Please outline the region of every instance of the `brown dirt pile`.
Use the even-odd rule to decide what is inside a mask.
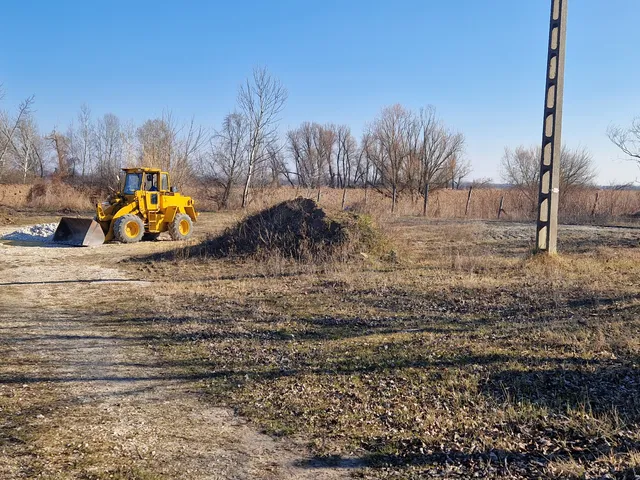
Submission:
[[[209,256],[213,257],[277,255],[298,260],[330,260],[361,253],[378,254],[384,251],[386,244],[384,237],[374,224],[369,216],[348,212],[343,212],[328,214],[311,199],[299,198],[283,202],[248,217],[219,236],[190,248],[189,256]]]

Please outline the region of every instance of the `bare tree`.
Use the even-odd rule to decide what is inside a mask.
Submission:
[[[251,79],[247,79],[244,85],[240,89],[238,96],[238,104],[248,123],[249,132],[248,147],[248,159],[246,179],[242,199],[242,207],[246,209],[253,174],[257,163],[261,160],[261,153],[266,152],[269,144],[275,142],[277,128],[279,121],[278,116],[284,107],[287,97],[287,92],[280,82],[269,74],[265,67],[255,68]]]
[[[381,184],[391,191],[392,204],[391,211],[395,212],[398,194],[402,180],[403,170],[411,152],[409,134],[413,118],[411,112],[397,104],[393,106],[384,108],[379,116],[370,127],[371,141],[368,146],[367,154],[379,173]]]
[[[336,142],[336,127],[330,124],[325,126],[314,124],[314,142],[319,162],[327,167],[329,179],[329,186],[333,189],[336,185],[336,171],[339,171],[339,167],[336,163],[336,169],[334,169],[333,160],[334,147]],[[320,178],[318,182],[320,185]]]
[[[592,155],[586,147],[579,147],[572,149],[563,146],[561,155],[560,174],[560,187],[562,192],[566,193],[572,190],[594,185],[597,175]]]
[[[353,182],[354,171],[357,167],[358,149],[357,141],[353,136],[349,127],[344,124],[336,128],[336,157],[337,187],[348,188]]]
[[[306,187],[315,188],[325,185],[336,186],[336,174],[340,169],[336,161],[336,169],[333,168],[334,149],[337,139],[335,127],[331,126],[326,127],[316,123],[305,122],[298,128],[287,132],[287,141],[288,151],[292,155],[299,184]]]
[[[539,153],[540,147],[530,147],[518,146],[515,150],[505,147],[504,154],[501,160],[501,170],[500,174],[503,181],[522,190],[525,195],[534,206],[537,196],[539,179],[540,161]]]
[[[444,170],[445,180],[448,187],[452,189],[460,188],[462,182],[472,171],[471,163],[465,157],[452,156],[445,166]]]
[[[465,139],[462,134],[448,129],[437,117],[434,107],[423,108],[417,115],[399,105],[385,108],[369,129],[364,150],[366,158],[373,164],[378,175],[375,184],[391,191],[392,203],[392,211],[394,211],[398,194],[405,190],[409,191],[414,199],[424,195],[424,213],[426,211],[429,188],[441,188],[460,180],[468,171],[468,163],[461,160],[464,150]]]
[[[56,171],[59,177],[64,178],[69,175],[73,176],[75,172],[75,167],[71,159],[71,140],[68,136],[61,133],[55,129],[46,137],[53,147],[56,154],[58,167],[57,165]]]
[[[172,115],[168,113],[159,118],[147,120],[137,129],[137,136],[140,148],[140,162],[142,166],[160,168],[168,172],[172,165],[172,158],[175,154],[174,150],[177,134],[177,128],[174,122]]]
[[[312,138],[312,124],[306,122],[296,129],[288,131],[286,135],[288,149],[293,159],[294,166],[298,184],[305,187],[311,187],[312,183],[317,177],[315,170],[316,160],[313,156],[314,154],[314,148]]]
[[[97,159],[96,172],[99,182],[104,186],[116,186],[121,166],[122,152],[122,141],[120,120],[113,114],[108,113],[104,115],[102,119],[97,121],[94,139]]]
[[[324,171],[324,165],[322,165],[320,157],[318,157],[314,142],[314,124],[305,121],[298,129],[287,131],[287,138],[289,151],[294,159],[295,168],[298,182],[301,186],[314,188],[319,186],[320,179]]]
[[[186,181],[191,177],[193,162],[197,160],[201,164],[204,145],[207,139],[205,130],[201,126],[197,126],[193,118],[187,125],[179,126],[170,112],[163,114],[162,118],[148,120],[136,131],[140,147],[140,164],[160,168],[171,173],[174,184],[179,184]]]
[[[72,137],[72,151],[74,156],[78,158],[80,174],[83,178],[90,173],[93,162],[94,152],[94,137],[95,133],[91,118],[91,109],[84,103],[80,108],[78,115],[78,129],[74,133]]]
[[[368,155],[368,151],[370,147],[371,137],[370,133],[364,133],[362,136],[359,147],[357,149],[355,161],[355,170],[353,176],[353,183],[356,185],[362,185],[365,189],[365,194],[368,187],[370,178],[371,168],[372,168],[371,161]]]
[[[223,192],[219,203],[222,208],[228,207],[228,203],[231,192],[233,186],[239,183],[241,178],[246,174],[248,137],[249,129],[245,117],[235,111],[225,117],[222,128],[215,133],[211,141],[210,170],[216,180],[220,182],[223,188]]]
[[[337,186],[343,189],[341,206],[343,210],[346,204],[347,190],[352,184],[352,173],[356,166],[355,164],[358,158],[358,145],[348,126],[343,125],[336,128],[336,142],[337,146],[336,157],[337,181]]]
[[[420,160],[421,176],[421,188],[426,196],[429,189],[435,187],[444,187],[458,175],[464,172],[455,169],[464,150],[465,138],[461,133],[452,131],[445,127],[437,117],[434,107],[428,107],[420,112],[418,123],[420,131],[420,144],[418,150],[418,156]]]
[[[540,169],[541,147],[537,146],[529,147],[520,146],[513,150],[506,148],[501,163],[501,177],[503,181],[520,189],[529,201],[532,211],[536,208],[538,194]],[[563,201],[567,193],[574,189],[591,185],[596,177],[592,156],[586,148],[570,149],[563,145],[560,158],[560,197]]]
[[[283,178],[290,182],[290,178],[284,154],[284,148],[280,145],[272,143],[267,146],[265,153],[266,158],[264,163],[265,167],[265,178],[271,187],[276,187],[280,185]]]
[[[6,156],[10,148],[16,149],[14,142],[14,136],[24,118],[31,113],[31,108],[34,102],[34,95],[25,100],[19,105],[17,114],[14,120],[12,121],[5,115],[3,115],[4,119],[0,119],[0,181],[5,170]]]
[[[188,178],[192,177],[192,170],[195,164],[201,170],[204,164],[204,155],[203,148],[207,140],[207,132],[203,127],[195,124],[194,118],[192,118],[186,128],[184,135],[178,137],[176,149],[176,157],[172,163],[172,167],[174,182],[178,184],[185,182]]]
[[[14,168],[19,171],[22,178],[22,182],[26,183],[28,178],[35,176],[39,176],[43,177],[45,172],[45,147],[43,139],[39,134],[37,125],[31,115],[27,115],[22,117],[15,134],[15,138],[12,142],[13,151],[12,152]]]
[[[133,121],[129,121],[120,127],[120,134],[122,149],[122,154],[121,161],[124,166],[133,166],[137,164],[139,160],[139,154],[140,150],[137,138],[137,127]]]

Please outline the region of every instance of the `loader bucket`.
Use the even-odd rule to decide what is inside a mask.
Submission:
[[[105,235],[99,223],[94,220],[90,219],[63,217],[60,222],[54,234],[53,242],[58,243],[75,246],[95,246],[103,244],[105,240]]]

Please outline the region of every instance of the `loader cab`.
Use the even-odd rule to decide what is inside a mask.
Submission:
[[[165,194],[169,194],[176,191],[171,185],[169,174],[158,170],[134,169],[129,171],[125,170],[126,174],[121,185],[121,191],[123,195],[135,195],[138,191],[149,193],[159,192]]]
[[[123,182],[122,194],[127,195],[134,195],[137,191],[141,189],[142,182],[143,178],[143,174],[141,173],[127,172]]]

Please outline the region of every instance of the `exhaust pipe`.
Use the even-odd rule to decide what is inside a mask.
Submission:
[[[74,246],[95,246],[102,245],[105,240],[105,235],[99,223],[94,220],[90,219],[63,217],[60,222],[54,234],[53,242]]]

